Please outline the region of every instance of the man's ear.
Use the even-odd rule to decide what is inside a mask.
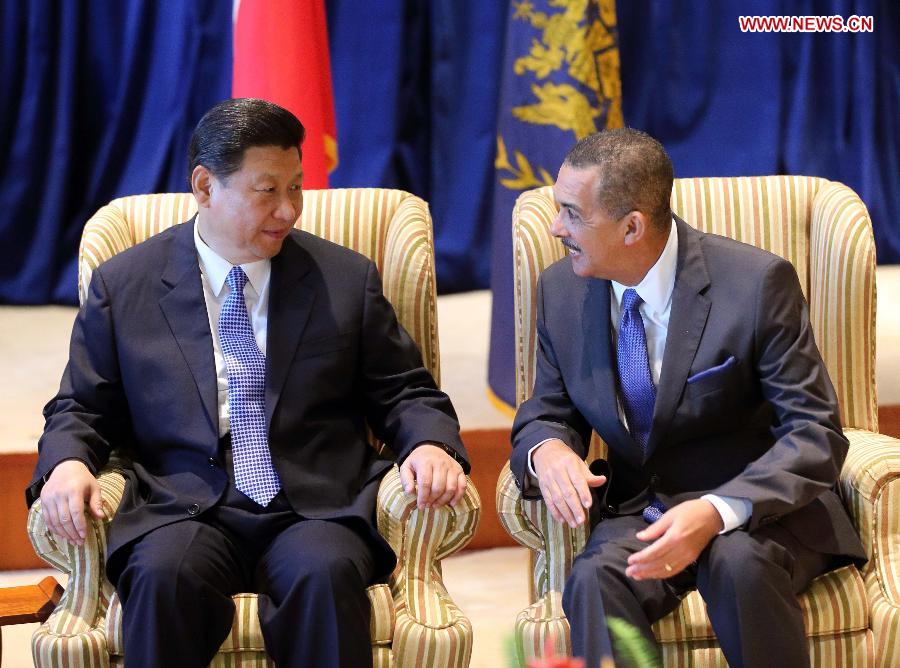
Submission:
[[[635,210],[630,212],[624,216],[621,222],[624,227],[624,245],[629,246],[635,244],[641,241],[647,235],[649,222],[643,213]]]
[[[197,165],[194,169],[191,176],[191,182],[192,190],[199,207],[206,208],[209,204],[213,177],[210,171],[202,165]]]

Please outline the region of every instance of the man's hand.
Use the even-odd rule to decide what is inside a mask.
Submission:
[[[467,481],[461,465],[441,448],[434,445],[424,443],[415,447],[400,468],[400,475],[404,490],[408,494],[417,493],[417,507],[422,508],[438,508],[448,503],[455,507],[465,492]]]
[[[104,516],[101,504],[101,495],[99,483],[82,461],[73,459],[61,462],[52,471],[41,492],[42,510],[44,520],[49,530],[60,537],[78,545],[82,545],[87,534],[87,524],[85,516],[85,505],[88,504],[93,517],[101,520]]]
[[[715,507],[707,500],[697,499],[678,504],[662,515],[659,520],[636,534],[637,539],[654,543],[629,557],[625,574],[635,580],[656,579],[664,579],[674,576],[696,560],[702,551],[723,528],[722,519]]]
[[[543,498],[553,518],[559,522],[566,522],[573,528],[583,523],[587,517],[584,510],[590,507],[592,503],[590,488],[602,486],[606,481],[606,476],[597,476],[591,473],[586,463],[579,457],[564,443],[557,439],[551,439],[539,446],[532,454],[532,463],[538,479]]]

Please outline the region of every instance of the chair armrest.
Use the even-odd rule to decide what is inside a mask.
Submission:
[[[850,448],[841,473],[840,488],[844,501],[870,560],[864,568],[867,581],[874,576],[881,594],[892,605],[900,608],[900,509],[900,440],[886,435],[864,430],[846,429],[845,434],[850,442]]]
[[[379,488],[377,507],[377,522],[379,531],[393,548],[398,562],[391,579],[391,587],[396,601],[406,600],[398,604],[420,623],[432,627],[444,627],[453,624],[458,611],[443,586],[440,560],[462,549],[474,535],[480,515],[480,499],[472,481],[468,480],[465,494],[455,507],[447,506],[435,509],[417,509],[415,495],[406,494],[403,489],[397,465],[388,471]]]
[[[105,615],[107,605],[113,590],[105,575],[106,538],[107,526],[116,512],[124,490],[125,480],[120,468],[105,468],[98,477],[101,489],[101,501],[106,518],[98,521],[87,513],[88,533],[83,545],[76,545],[49,532],[43,518],[40,498],[33,504],[28,513],[27,529],[31,542],[37,554],[55,568],[69,576],[65,592],[46,624],[51,633],[72,636],[93,631]]]
[[[499,477],[496,494],[496,504],[500,521],[506,530],[516,541],[535,552],[532,599],[536,600],[543,597],[549,592],[562,592],[575,558],[584,548],[588,534],[586,524],[573,529],[553,519],[542,499],[526,499],[522,497],[507,463]]]

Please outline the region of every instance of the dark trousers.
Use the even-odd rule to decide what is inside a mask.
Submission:
[[[372,551],[361,530],[339,522],[303,519],[291,509],[282,491],[263,509],[229,484],[220,503],[201,516],[164,526],[134,541],[116,585],[123,607],[125,662],[127,667],[207,667],[231,629],[235,609],[231,596],[242,591],[259,593],[259,617],[266,650],[278,666],[357,667],[371,665],[372,658],[369,631],[370,606],[365,589],[373,579],[375,568]],[[227,470],[231,471],[230,451],[226,451]]]
[[[633,625],[658,649],[650,625],[676,608],[691,589],[697,588],[706,603],[708,615],[720,645],[730,666],[795,668],[809,664],[808,646],[801,612],[796,596],[812,579],[828,570],[833,558],[808,549],[777,524],[766,526],[755,532],[736,531],[715,537],[693,566],[667,580],[636,581],[624,576],[628,556],[649,545],[635,538],[635,533],[647,527],[641,516],[607,518],[594,527],[585,550],[575,561],[563,594],[563,606],[571,627],[573,649],[576,656],[585,657],[587,666],[598,666],[602,656],[615,656],[617,665],[628,666],[615,653],[605,623],[606,617],[618,617]]]

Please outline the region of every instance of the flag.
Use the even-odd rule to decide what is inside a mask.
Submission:
[[[323,0],[236,0],[234,15],[234,50],[232,96],[263,98],[287,108],[300,119],[307,131],[303,148],[304,187],[316,189],[328,187],[328,175],[337,165],[336,127],[331,78],[325,8]]]
[[[492,398],[509,407],[515,406],[515,330],[513,318],[513,295],[511,215],[516,198],[523,191],[552,184],[564,155],[577,140],[602,129],[622,126],[621,90],[615,0],[514,0],[511,5],[507,29],[502,89],[498,114],[493,219],[491,286],[493,294],[488,379]]]

